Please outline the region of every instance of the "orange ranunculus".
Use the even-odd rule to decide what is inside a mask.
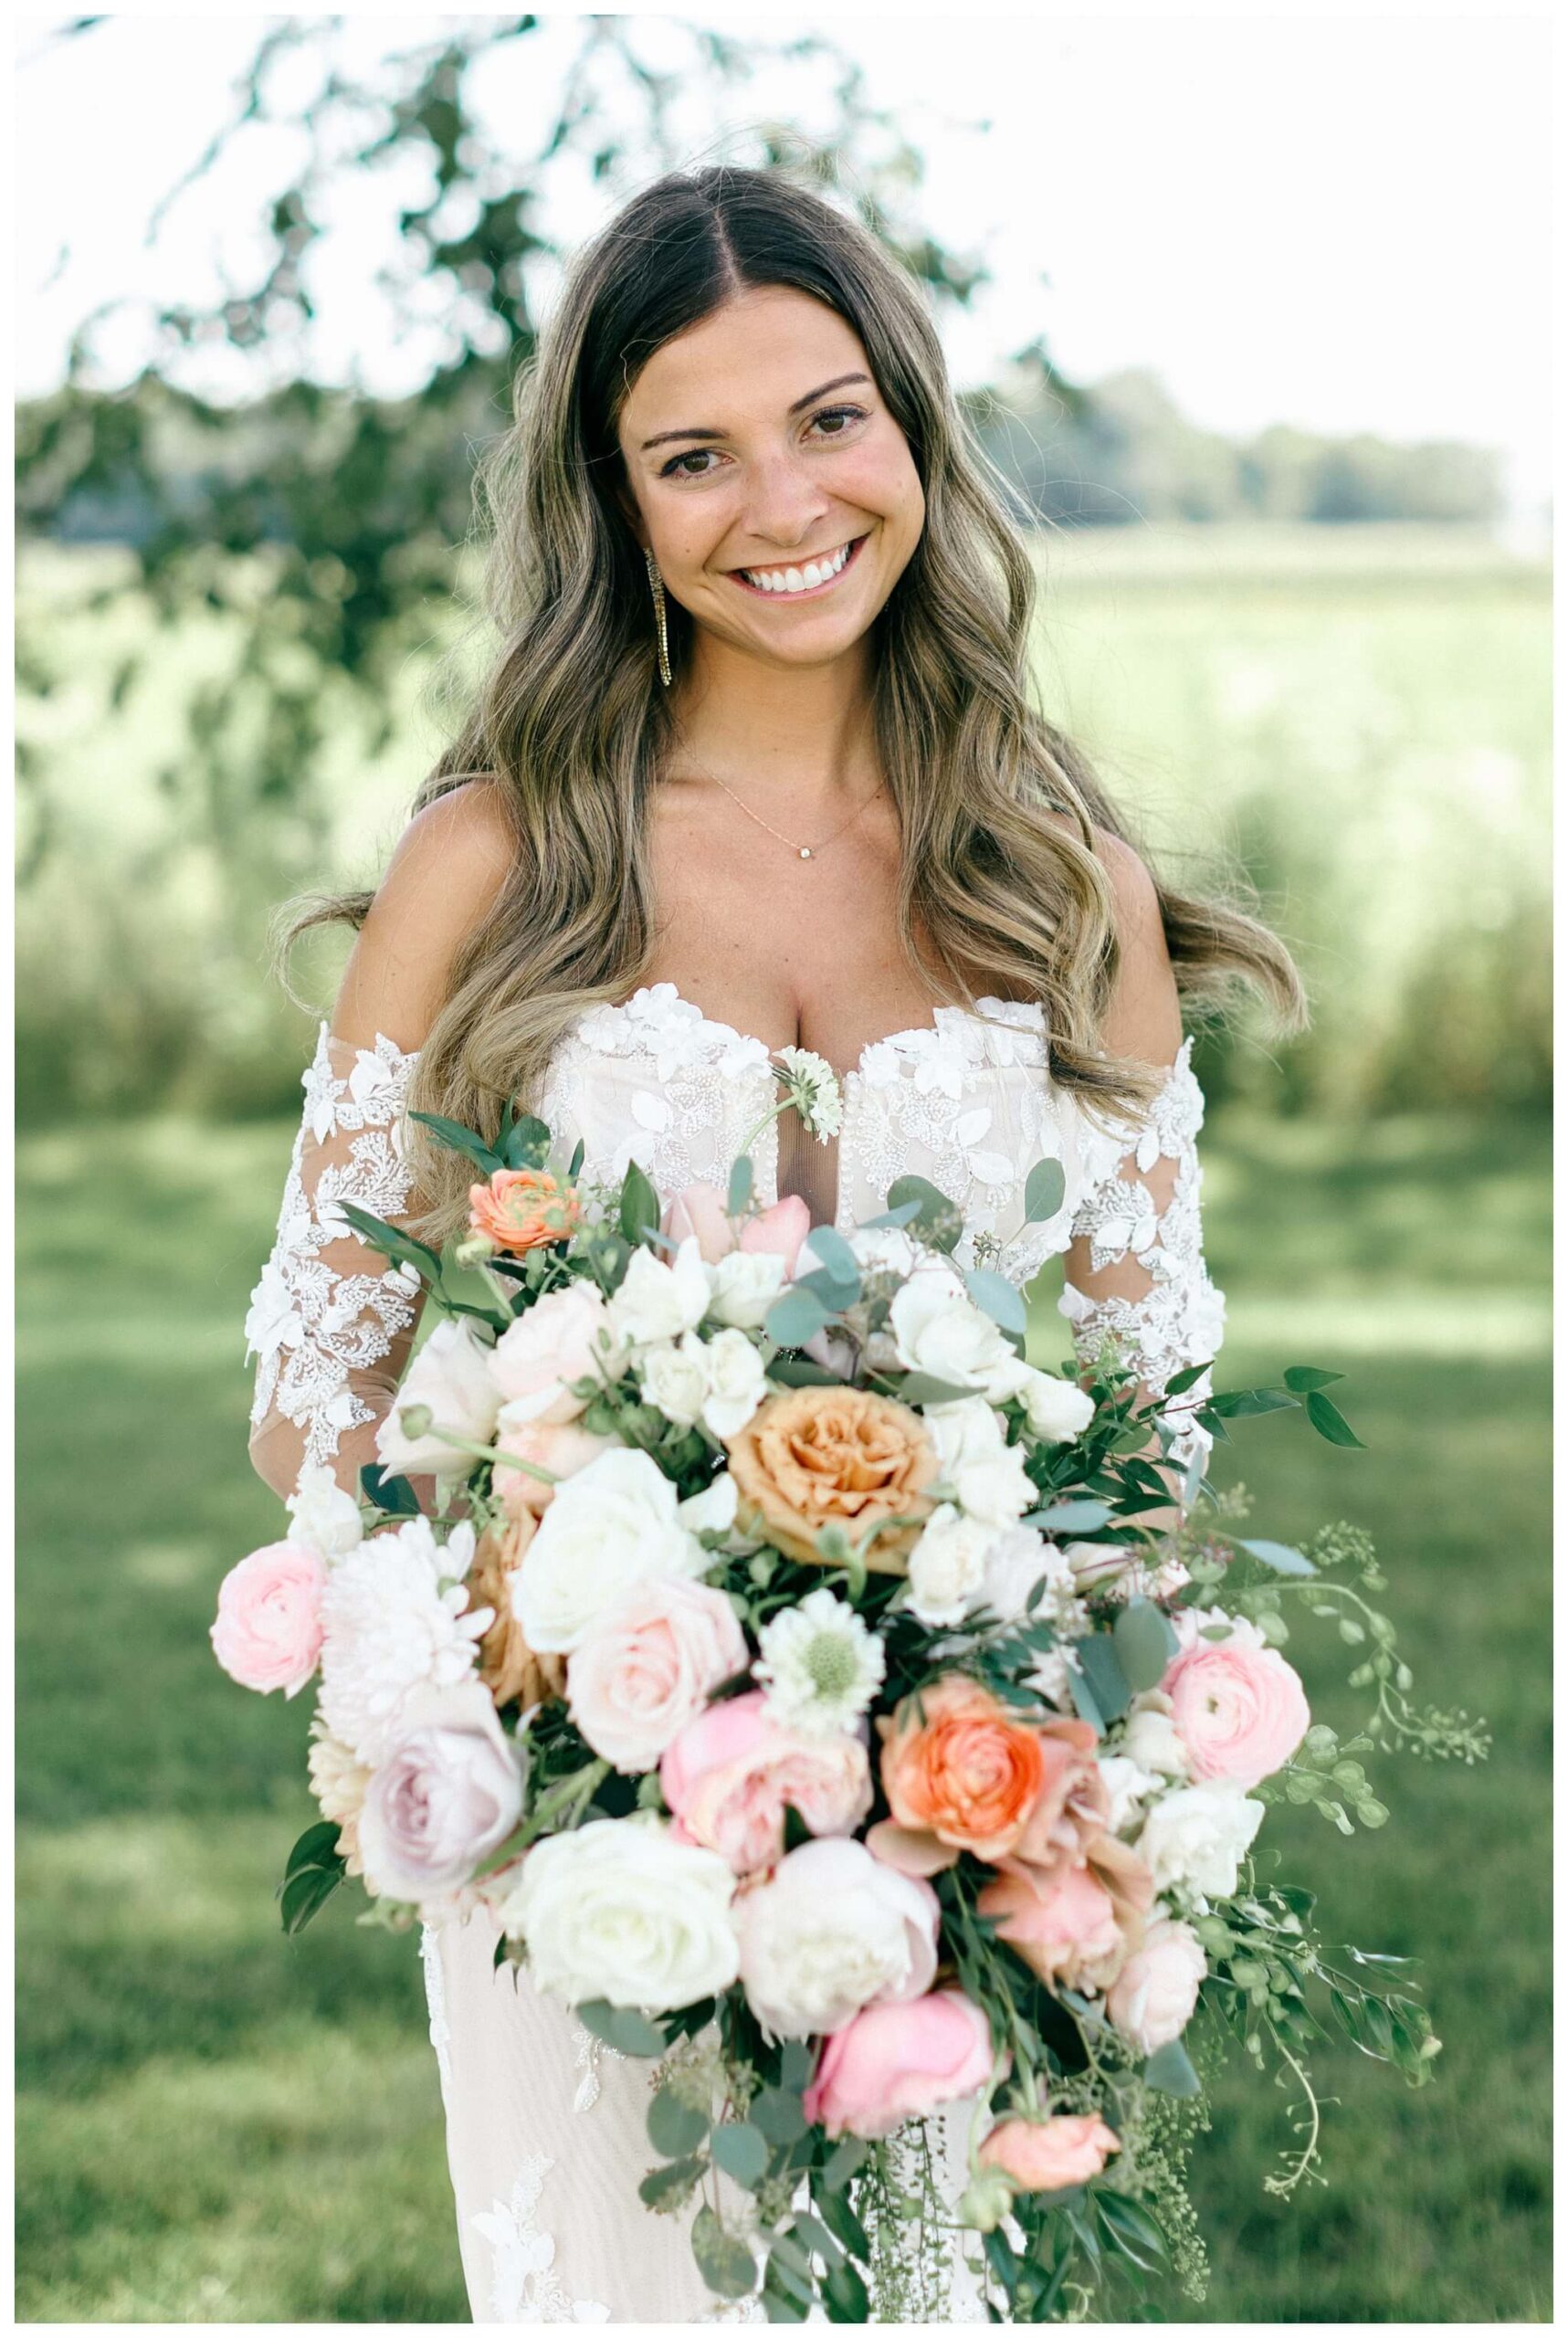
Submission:
[[[941,1462],[919,1414],[895,1400],[850,1386],[808,1385],[767,1396],[727,1445],[742,1531],[764,1537],[788,1556],[821,1563],[815,1538],[822,1528],[837,1524],[856,1543],[877,1527],[865,1556],[868,1568],[902,1574],[910,1547],[934,1502],[925,1488],[937,1478]]]
[[[499,1249],[521,1253],[543,1245],[566,1240],[582,1222],[582,1207],[575,1189],[545,1169],[500,1169],[493,1171],[488,1183],[470,1185],[468,1223],[473,1231],[487,1236]]]
[[[954,1673],[901,1701],[894,1714],[877,1722],[885,1740],[879,1766],[892,1821],[870,1831],[870,1847],[895,1865],[928,1873],[951,1863],[961,1849],[992,1861],[1013,1851],[1046,1787],[1048,1773],[1041,1732],[1018,1719],[974,1680]]]

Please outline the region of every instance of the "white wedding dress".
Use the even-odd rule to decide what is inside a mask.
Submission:
[[[843,1079],[843,1124],[834,1146],[806,1148],[836,1165],[838,1230],[881,1212],[891,1180],[911,1170],[931,1180],[965,1215],[960,1265],[984,1260],[1021,1288],[1049,1256],[1064,1255],[1068,1278],[1060,1304],[1081,1357],[1114,1331],[1155,1394],[1179,1368],[1216,1353],[1225,1308],[1203,1260],[1195,1143],[1204,1103],[1184,1040],[1147,1121],[1106,1132],[1049,1083],[1041,1009],[990,998],[871,1044]],[[464,2274],[475,2322],[691,2322],[761,2318],[758,2302],[716,2311],[691,2257],[685,2217],[656,2217],[638,2202],[637,2185],[655,2160],[644,2129],[651,2068],[602,2048],[559,2002],[539,1996],[526,1973],[493,1965],[496,1930],[482,1912],[421,1929],[431,2040],[437,2058]],[[305,1459],[328,1463],[353,1490],[395,1390],[415,1332],[418,1286],[344,1230],[332,1205],[347,1199],[390,1221],[410,1210],[401,1117],[416,1055],[384,1037],[358,1049],[321,1023],[272,1253],[254,1293],[245,1335],[258,1360],[250,1449],[258,1468],[283,1495]],[[725,1186],[732,1156],[778,1094],[764,1043],[704,1015],[667,982],[584,1012],[559,1045],[537,1105],[564,1161],[581,1138],[586,1174],[615,1178],[637,1160],[664,1201],[696,1179]],[[1050,1220],[1025,1222],[1024,1181],[1042,1156],[1063,1164],[1065,1199]],[[782,1149],[776,1119],[750,1144],[760,1198],[777,1199]],[[954,2251],[951,2293],[926,2320],[984,2319],[975,2285]],[[936,2122],[953,2193],[962,2187],[966,2113]],[[1207,1448],[1207,1435],[1173,1406],[1177,1460]]]

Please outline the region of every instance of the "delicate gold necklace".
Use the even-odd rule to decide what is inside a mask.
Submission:
[[[814,847],[802,845],[784,835],[749,807],[724,782],[690,754],[688,749],[686,757],[700,772],[719,785],[747,815],[789,848],[802,860],[809,861],[816,858],[853,823],[876,797],[884,792],[881,782],[841,827]]]

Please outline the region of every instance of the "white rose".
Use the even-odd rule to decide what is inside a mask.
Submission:
[[[1028,1427],[1035,1436],[1051,1442],[1069,1442],[1078,1438],[1092,1420],[1095,1408],[1092,1397],[1074,1382],[1034,1369],[1020,1389]]]
[[[988,1553],[984,1602],[1001,1620],[1018,1620],[1027,1612],[1052,1622],[1066,1603],[1076,1620],[1073,1575],[1062,1551],[1033,1527],[1012,1524],[994,1535]],[[1043,1576],[1047,1586],[1031,1611],[1026,1607],[1029,1593]]]
[[[702,1344],[694,1332],[686,1332],[679,1342],[648,1349],[639,1359],[639,1371],[644,1398],[678,1427],[690,1428],[700,1419],[708,1393],[708,1376]]]
[[[1157,1690],[1142,1692],[1132,1700],[1122,1739],[1123,1751],[1145,1771],[1173,1777],[1186,1777],[1190,1772],[1190,1756],[1172,1721],[1172,1700],[1163,1692]]]
[[[627,1775],[650,1771],[682,1728],[703,1710],[712,1690],[749,1665],[747,1642],[733,1607],[722,1591],[679,1577],[665,1577],[634,1586],[595,1623],[568,1660],[567,1692],[571,1718],[594,1751]]]
[[[1072,1541],[1064,1545],[1065,1554],[1079,1592],[1106,1587],[1115,1583],[1136,1565],[1136,1555],[1131,1546]]]
[[[1190,1927],[1177,1919],[1161,1918],[1149,1924],[1140,1947],[1130,1956],[1107,1995],[1107,2010],[1113,2026],[1142,2053],[1148,2056],[1181,2036],[1196,2006],[1199,1988],[1207,1970],[1205,1954]]]
[[[710,1286],[698,1237],[691,1234],[679,1242],[673,1263],[667,1263],[647,1248],[635,1248],[621,1284],[606,1303],[611,1332],[633,1349],[678,1339],[684,1332],[695,1330],[710,1306]]]
[[[908,1572],[910,1610],[923,1623],[936,1628],[959,1624],[978,1598],[985,1581],[988,1554],[995,1539],[995,1529],[984,1522],[964,1516],[952,1503],[942,1503],[932,1511],[909,1554]]]
[[[785,1259],[777,1252],[750,1252],[735,1248],[708,1265],[711,1314],[723,1325],[742,1330],[762,1327],[770,1305],[783,1289],[787,1279]]]
[[[742,1895],[735,1906],[741,1974],[751,2009],[767,2031],[778,2038],[803,2038],[837,2029],[868,2004],[910,1999],[926,1992],[934,1977],[940,1905],[930,1884],[887,1868],[858,1840],[835,1838],[812,1841],[785,1856],[769,1881]]]
[[[353,1495],[339,1485],[331,1469],[323,1464],[304,1463],[299,1472],[295,1492],[285,1501],[294,1524],[288,1539],[315,1549],[329,1560],[348,1553],[363,1538],[363,1528],[358,1502]]]
[[[1235,1786],[1214,1783],[1178,1787],[1152,1805],[1135,1846],[1152,1873],[1156,1893],[1180,1885],[1212,1898],[1226,1898],[1237,1890],[1239,1860],[1251,1845],[1265,1815],[1265,1804],[1245,1796]]]
[[[1142,1768],[1136,1760],[1125,1754],[1099,1755],[1098,1771],[1110,1795],[1109,1831],[1119,1836],[1134,1818],[1140,1817],[1142,1803],[1161,1785],[1160,1777]]]
[[[467,1477],[475,1465],[474,1456],[444,1441],[437,1432],[444,1428],[483,1446],[491,1439],[501,1398],[489,1370],[494,1350],[476,1334],[466,1318],[447,1318],[437,1324],[415,1357],[391,1408],[377,1428],[375,1442],[382,1466],[392,1472],[429,1471],[437,1475]],[[412,1438],[403,1430],[399,1417],[402,1408],[416,1405],[428,1406],[433,1417],[431,1432]]]
[[[705,1360],[709,1391],[701,1409],[702,1422],[713,1436],[724,1441],[737,1435],[756,1411],[767,1388],[766,1372],[757,1348],[743,1331],[732,1328],[721,1331],[705,1344]]]
[[[611,1334],[605,1301],[595,1285],[581,1278],[539,1299],[501,1334],[489,1358],[490,1372],[514,1421],[535,1419],[555,1423],[570,1421],[584,1411],[589,1399],[572,1395],[564,1384],[588,1378],[600,1383],[602,1364],[611,1378],[617,1376],[623,1359]],[[608,1335],[608,1347],[600,1345],[601,1334]]]
[[[707,1848],[678,1842],[668,1827],[651,1816],[590,1822],[578,1829],[540,1841],[525,1855],[517,1886],[498,1911],[504,1933],[523,1938],[538,1988],[573,2004],[598,1998],[650,2013],[671,2011],[727,1988],[738,1976],[738,1949],[731,1909],[735,1880],[727,1861]]]
[[[357,1843],[367,1888],[375,1895],[414,1904],[462,1884],[512,1830],[521,1816],[524,1772],[500,1725],[493,1701],[485,1686],[473,1680],[446,1687],[423,1686],[409,1692],[399,1715],[399,1739],[368,1781],[357,1824]]]
[[[919,1248],[904,1228],[894,1227],[856,1227],[847,1238],[853,1255],[867,1272],[883,1272],[906,1277],[913,1273],[922,1256]]]
[[[558,1488],[527,1550],[525,1562],[510,1577],[513,1611],[530,1647],[538,1653],[572,1653],[604,1610],[635,1583],[660,1575],[700,1576],[712,1562],[679,1514],[676,1489],[646,1452],[613,1448],[591,1462]]]
[[[991,1403],[979,1396],[925,1407],[922,1415],[942,1464],[942,1477],[953,1487],[958,1506],[971,1516],[999,1527],[1010,1525],[1037,1502],[1037,1491],[1026,1473],[1023,1448],[1007,1445],[1005,1428]]]
[[[678,1517],[694,1536],[710,1532],[726,1535],[734,1523],[738,1507],[738,1492],[730,1471],[720,1470],[706,1488],[678,1503]]]
[[[889,1305],[889,1322],[898,1357],[906,1369],[922,1371],[955,1385],[972,1388],[996,1404],[1020,1388],[1031,1368],[1018,1356],[995,1322],[971,1301],[956,1275],[948,1269],[917,1272],[895,1294]]]

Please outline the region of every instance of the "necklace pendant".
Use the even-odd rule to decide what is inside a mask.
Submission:
[[[813,855],[810,848],[799,848],[799,857],[804,860],[809,860]]]

